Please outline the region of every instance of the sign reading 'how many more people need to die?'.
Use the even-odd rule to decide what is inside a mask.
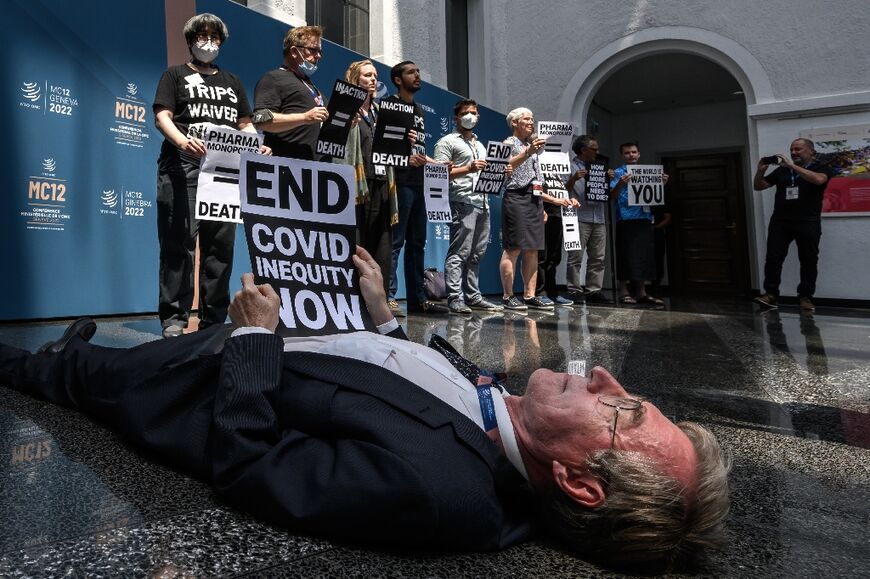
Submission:
[[[278,333],[285,336],[321,335],[375,329],[360,293],[358,275],[352,260],[355,249],[355,178],[352,166],[271,157],[245,152],[241,158],[240,186],[244,227],[256,282],[271,284],[281,300]]]

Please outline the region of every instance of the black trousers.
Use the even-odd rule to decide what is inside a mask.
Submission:
[[[159,251],[159,298],[158,313],[163,327],[174,325],[186,326],[193,303],[195,251],[198,235],[200,244],[199,309],[200,327],[225,323],[229,303],[229,284],[233,259],[236,223],[201,221],[195,218],[195,204],[199,169],[197,165],[184,160],[161,157],[158,161],[157,200],[157,211]]]
[[[390,212],[388,188],[388,182],[384,180],[368,179],[369,199],[365,204],[356,206],[357,226],[357,243],[369,252],[381,269],[385,291],[388,296],[391,279],[392,259],[392,227],[390,221]]]
[[[549,299],[555,299],[558,294],[556,280],[556,271],[561,261],[563,246],[563,232],[561,216],[549,215],[544,227],[544,236],[545,248],[539,252],[536,295],[540,295],[545,291]]]
[[[821,221],[778,220],[772,218],[769,223],[763,287],[766,293],[778,296],[781,279],[782,266],[788,254],[789,248],[792,241],[796,243],[800,268],[800,281],[797,287],[797,295],[803,297],[812,297],[815,293],[818,268],[819,245],[821,236]]]
[[[215,395],[218,384],[222,355],[214,352],[220,349],[230,326],[215,326],[207,330],[167,340],[156,340],[131,348],[111,348],[92,345],[75,335],[61,354],[33,353],[0,343],[0,383],[34,397],[83,412],[135,444],[159,455],[161,459],[204,480],[211,480],[211,470],[209,442]]]

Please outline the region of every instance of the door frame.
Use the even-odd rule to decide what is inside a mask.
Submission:
[[[662,152],[657,152],[655,156],[657,163],[664,165],[665,160],[672,161],[682,159],[710,156],[735,156],[736,182],[740,189],[737,196],[737,207],[735,217],[736,230],[735,235],[735,250],[742,254],[743,267],[735,273],[738,286],[734,296],[751,296],[753,291],[752,282],[752,273],[753,261],[750,252],[750,232],[754,231],[748,226],[753,223],[748,216],[748,209],[752,200],[748,198],[753,192],[746,176],[748,152],[745,146],[691,150],[682,150]],[[672,284],[673,276],[674,260],[666,258],[666,267],[668,275],[668,288],[673,296],[675,292],[679,294],[689,291],[680,287],[676,287]],[[667,237],[667,256],[676,255],[676,249],[675,234]]]

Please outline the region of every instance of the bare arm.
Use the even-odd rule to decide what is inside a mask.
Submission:
[[[200,140],[196,138],[189,138],[182,133],[173,122],[173,114],[171,110],[161,106],[155,114],[155,123],[158,129],[170,143],[174,145],[180,150],[197,157],[204,155],[206,152],[205,144]]]

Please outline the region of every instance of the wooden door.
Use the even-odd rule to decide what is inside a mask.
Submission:
[[[670,178],[666,191],[666,198],[674,220],[669,229],[667,249],[668,275],[672,291],[688,296],[706,293],[748,295],[750,291],[747,232],[744,205],[744,187],[739,153],[665,157],[662,162]]]

